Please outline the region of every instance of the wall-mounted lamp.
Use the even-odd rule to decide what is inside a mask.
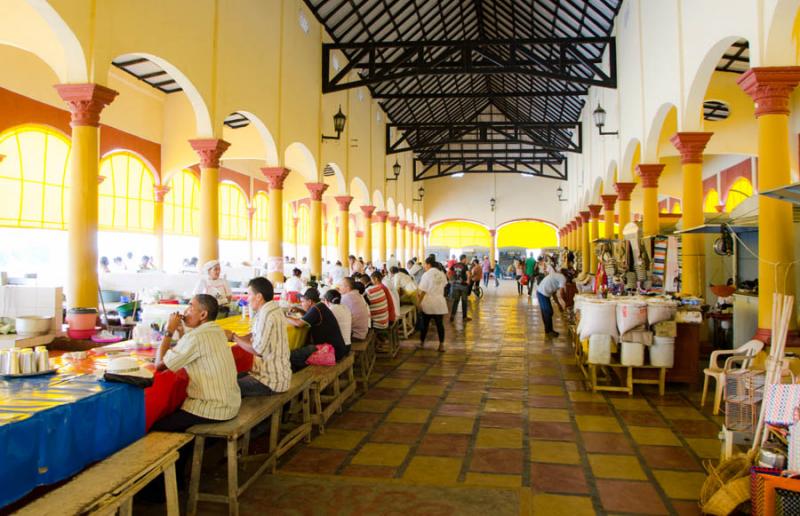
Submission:
[[[412,202],[422,202],[422,201],[424,197],[425,191],[423,187],[420,187],[417,192],[419,197],[420,198],[413,198],[412,196]]]
[[[492,212],[496,211],[495,210],[496,204],[496,200],[495,198],[491,198],[490,201],[490,207]]]
[[[559,186],[556,191],[558,200],[563,202],[568,200],[567,198],[563,196],[564,192],[561,186]]]
[[[397,158],[395,163],[392,167],[393,177],[385,177],[385,181],[397,181],[399,177],[401,170],[401,166],[397,160]]]
[[[606,111],[598,104],[597,108],[594,110],[593,115],[594,122],[599,131],[599,135],[619,135],[618,131],[603,131],[603,127],[605,126],[606,118]]]
[[[336,136],[330,136],[322,135],[322,139],[339,140],[340,136],[344,129],[346,121],[346,117],[341,110],[341,105],[338,111],[333,117],[334,121],[334,128],[336,132]]]

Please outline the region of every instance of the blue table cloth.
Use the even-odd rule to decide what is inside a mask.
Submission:
[[[105,458],[142,437],[145,432],[145,415],[143,390],[126,384],[102,382],[89,375],[63,374],[23,379],[0,380],[0,507],[16,501],[36,487],[61,481],[79,472],[90,464]]]

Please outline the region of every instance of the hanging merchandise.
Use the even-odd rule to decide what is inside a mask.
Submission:
[[[652,278],[653,276],[653,287],[658,290],[663,290],[665,285],[664,281],[667,255],[667,238],[658,236],[654,240],[653,263]]]
[[[679,291],[680,265],[679,252],[681,240],[673,236],[667,238],[668,242],[666,264],[666,269],[664,283],[664,288],[665,292],[675,292]]]

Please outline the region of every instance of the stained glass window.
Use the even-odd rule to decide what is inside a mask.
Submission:
[[[164,199],[164,229],[166,233],[189,235],[199,235],[199,181],[190,170],[183,170],[171,178],[168,183],[170,189]]]
[[[143,160],[134,154],[122,151],[107,156],[101,161],[99,174],[105,178],[99,186],[99,229],[112,230],[150,232],[154,231],[154,176]]]

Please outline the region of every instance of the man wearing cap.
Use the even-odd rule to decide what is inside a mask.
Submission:
[[[537,287],[537,297],[545,329],[546,336],[557,337],[560,335],[554,330],[553,323],[553,309],[551,299],[566,283],[566,278],[560,273],[556,271],[550,264],[546,264],[548,273],[539,283]]]
[[[292,351],[290,357],[291,366],[293,371],[297,371],[306,367],[306,361],[316,350],[316,345],[329,344],[334,348],[337,362],[346,356],[349,352],[349,348],[345,343],[335,316],[325,304],[321,303],[319,291],[315,288],[309,288],[300,296],[301,305],[305,315],[300,319],[288,318],[289,323],[297,327],[309,326],[312,343]]]
[[[232,292],[226,280],[220,278],[221,270],[220,262],[216,260],[212,260],[205,263],[202,268],[201,278],[193,291],[193,295],[204,294],[210,295],[216,299],[219,305],[225,305],[230,302],[232,296]]]
[[[254,355],[253,364],[250,371],[239,375],[238,383],[243,397],[275,394],[288,391],[291,379],[290,355],[285,317],[278,303],[273,300],[274,292],[272,283],[264,277],[255,277],[248,284],[248,306],[252,308],[255,315],[251,322],[251,333],[240,336],[229,330],[225,332],[228,339],[238,344],[242,349]]]
[[[172,431],[183,431],[196,424],[217,422],[231,419],[237,415],[241,402],[235,363],[224,331],[215,323],[218,307],[217,301],[209,294],[198,294],[193,297],[183,316],[177,313],[170,315],[166,334],[159,349],[157,369],[176,371],[184,368],[189,378],[186,399],[179,410],[155,423],[151,430]],[[172,347],[172,335],[177,331],[183,336]],[[189,330],[183,335],[183,325]]]

